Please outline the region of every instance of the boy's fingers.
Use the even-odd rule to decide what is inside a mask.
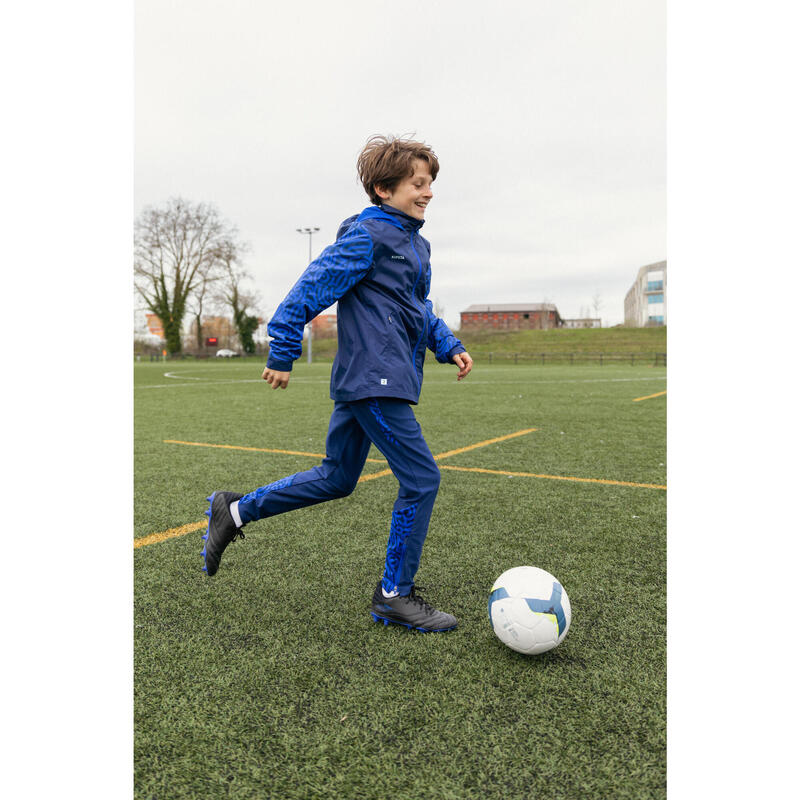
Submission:
[[[459,380],[468,375],[471,371],[473,362],[470,356],[466,353],[458,353],[453,358],[455,362],[460,369],[457,378]]]
[[[270,384],[273,389],[283,388],[283,389],[287,388],[289,377],[289,373],[280,373],[267,368],[266,367],[262,374],[262,378]]]

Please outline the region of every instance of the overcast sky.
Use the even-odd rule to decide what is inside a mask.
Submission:
[[[312,244],[314,257],[334,238],[340,221],[370,204],[356,177],[356,157],[370,134],[413,134],[433,147],[442,165],[422,233],[432,242],[432,299],[443,305],[445,321],[458,328],[459,312],[472,303],[554,302],[563,317],[577,317],[599,292],[604,325],[623,322],[623,300],[640,266],[666,258],[666,16],[664,0],[534,0],[491,3],[468,0],[297,2],[248,2],[244,0],[137,0],[135,30],[135,212],[173,196],[214,203],[253,248],[246,261],[263,300],[261,312],[270,315],[308,262],[308,238],[295,232],[297,227],[320,226]]]

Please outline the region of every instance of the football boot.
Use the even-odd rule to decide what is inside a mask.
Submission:
[[[409,629],[425,632],[442,632],[454,629],[458,625],[455,616],[437,610],[427,603],[413,585],[409,594],[387,598],[383,594],[380,580],[374,591],[371,608],[371,616],[375,622],[381,622],[385,625],[392,624],[402,625]]]
[[[231,503],[240,499],[243,495],[233,492],[214,492],[208,499],[210,508],[205,513],[209,520],[206,533],[202,538],[205,543],[201,554],[206,561],[203,570],[210,576],[214,575],[218,570],[222,555],[226,547],[237,538],[245,538],[242,528],[237,527],[231,515],[229,507]]]

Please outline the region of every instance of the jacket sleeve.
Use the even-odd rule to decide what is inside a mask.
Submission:
[[[276,311],[268,325],[268,334],[272,339],[267,364],[268,368],[280,371],[291,371],[293,362],[301,355],[304,326],[326,308],[332,305],[365,276],[372,266],[373,254],[373,244],[370,236],[362,226],[354,225],[347,233],[325,249],[320,256],[309,264]]]
[[[428,323],[428,336],[427,345],[430,350],[434,352],[438,363],[452,363],[452,358],[455,354],[465,352],[465,348],[460,340],[454,336],[446,324],[442,319],[435,316],[430,299],[425,301]]]

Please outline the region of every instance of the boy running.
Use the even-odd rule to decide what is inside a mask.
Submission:
[[[446,631],[457,627],[456,617],[433,608],[415,591],[414,580],[441,476],[410,406],[419,400],[426,346],[439,362],[457,365],[459,382],[471,372],[473,362],[460,341],[434,313],[430,299],[430,245],[419,233],[440,165],[431,148],[420,142],[376,136],[369,139],[358,160],[358,175],[373,205],[342,222],[335,242],[307,267],[269,322],[268,331],[272,338],[267,364],[261,377],[275,389],[288,387],[293,363],[301,355],[303,326],[338,300],[338,351],[331,370],[330,395],[335,404],[326,441],[326,455],[320,466],[291,475],[248,493],[216,492],[211,495],[204,553],[206,574],[215,575],[226,546],[240,536],[247,523],[350,494],[354,490],[372,443],[384,455],[400,486],[392,514],[384,572],[374,591],[371,612],[375,622],[393,623],[424,631]]]

